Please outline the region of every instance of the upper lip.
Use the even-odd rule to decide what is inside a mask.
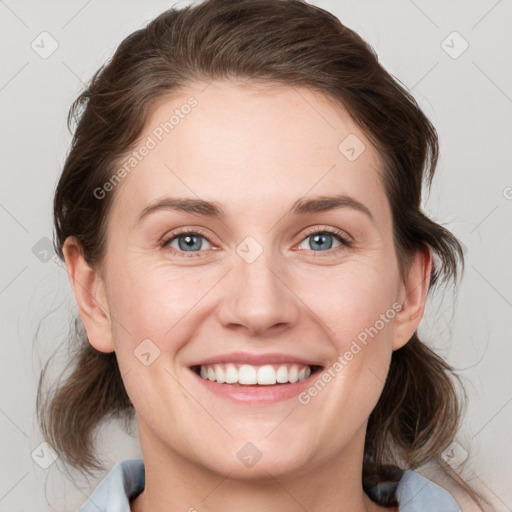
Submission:
[[[253,354],[244,352],[233,352],[231,353],[221,354],[197,361],[191,364],[190,366],[208,365],[218,363],[234,363],[247,364],[256,366],[268,364],[276,364],[293,363],[311,366],[322,366],[317,362],[282,353]]]

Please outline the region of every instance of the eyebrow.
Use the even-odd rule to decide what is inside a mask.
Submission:
[[[171,210],[186,213],[197,214],[212,217],[222,218],[225,217],[225,212],[221,204],[214,201],[210,201],[194,198],[182,198],[164,197],[147,206],[141,213],[138,218],[137,223],[141,222],[147,216],[157,211],[164,210]],[[325,196],[318,196],[310,198],[301,198],[294,202],[287,215],[304,215],[344,208],[350,208],[362,212],[374,223],[374,218],[369,208],[359,201],[348,195]]]

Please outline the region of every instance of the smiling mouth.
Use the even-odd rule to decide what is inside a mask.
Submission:
[[[227,384],[237,386],[268,386],[289,384],[293,384],[307,379],[312,375],[317,373],[324,367],[320,366],[312,366],[294,363],[255,365],[231,363],[219,363],[213,364],[192,366],[190,369],[203,379],[222,384]]]

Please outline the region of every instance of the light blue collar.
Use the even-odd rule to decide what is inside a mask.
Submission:
[[[77,512],[130,512],[130,499],[141,493],[145,484],[145,471],[142,459],[130,459],[117,463],[100,483],[84,505]],[[413,470],[406,470],[403,474],[396,489],[396,496],[399,503],[399,512],[462,512],[457,503],[450,493],[444,489]]]
[[[438,485],[412,470],[406,470],[403,474],[398,484],[396,491],[396,497],[399,503],[399,512],[462,512],[456,501],[450,493]]]

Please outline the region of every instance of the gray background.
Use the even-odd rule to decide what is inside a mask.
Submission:
[[[512,132],[512,4],[511,0],[459,1],[434,0],[346,1],[312,1],[334,13],[375,48],[383,65],[411,91],[438,130],[441,143],[441,157],[433,189],[424,206],[427,212],[457,235],[466,248],[467,270],[457,294],[452,289],[434,295],[419,332],[459,371],[466,383],[470,403],[455,445],[445,456],[455,467],[469,455],[463,474],[494,502],[497,511],[512,510],[512,381],[510,365],[512,358],[512,237],[511,233],[512,181],[510,149]],[[0,403],[0,511],[25,511],[76,510],[104,473],[89,481],[73,473],[67,476],[42,441],[34,413],[35,393],[41,365],[64,339],[75,307],[65,271],[56,263],[50,248],[52,194],[71,139],[65,123],[69,106],[98,67],[103,64],[124,37],[173,4],[162,0],[134,2],[0,0],[2,58],[0,79],[2,174],[0,212],[3,246],[0,286],[2,328],[0,386],[2,391]],[[105,429],[100,448],[108,470],[115,461],[140,455],[137,440],[114,425]]]

